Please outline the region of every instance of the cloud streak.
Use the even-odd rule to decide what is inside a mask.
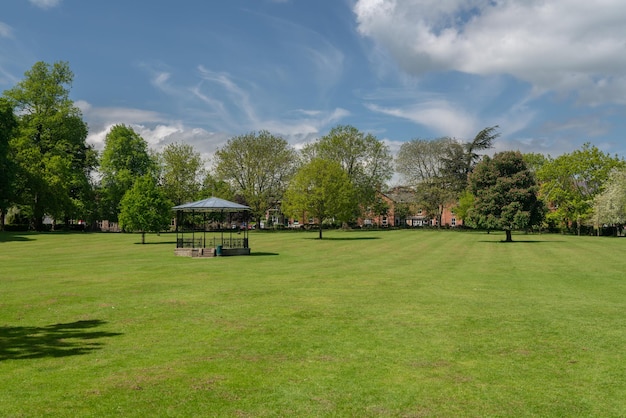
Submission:
[[[12,27],[5,23],[0,21],[0,37],[5,38],[13,38],[13,31]]]
[[[477,131],[477,121],[465,111],[444,100],[430,100],[413,105],[393,108],[380,106],[373,104],[365,105],[372,111],[405,119],[425,126],[443,136],[450,136],[460,138],[467,138]]]
[[[50,9],[59,6],[61,2],[61,0],[29,0],[31,4],[32,4],[42,9]]]

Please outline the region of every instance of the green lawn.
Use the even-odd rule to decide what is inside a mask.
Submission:
[[[250,233],[253,256],[200,259],[174,257],[174,235],[147,235],[147,245],[139,245],[140,236],[123,234],[0,234],[0,417],[205,416],[261,417],[266,416],[428,417],[487,416],[626,416],[626,239],[514,234],[515,244],[500,243],[505,235],[445,231],[324,231],[324,241],[316,240],[317,232]]]

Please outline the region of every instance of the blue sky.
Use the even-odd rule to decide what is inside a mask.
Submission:
[[[395,152],[404,140],[450,136],[467,141],[485,126],[499,125],[502,136],[496,143],[496,151],[511,149],[557,155],[577,149],[587,141],[607,152],[626,157],[626,3],[622,0],[575,1],[569,0],[293,0],[163,1],[5,0],[0,11],[0,91],[13,87],[36,61],[68,61],[75,75],[71,97],[81,109],[90,129],[88,141],[101,150],[107,130],[116,123],[131,124],[156,150],[171,142],[188,142],[208,158],[232,136],[265,129],[282,136],[296,147],[321,137],[338,124],[350,124],[387,142]]]

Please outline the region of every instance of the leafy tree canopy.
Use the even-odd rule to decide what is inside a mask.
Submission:
[[[595,196],[593,204],[593,219],[598,229],[603,225],[620,226],[626,224],[626,168],[613,169],[610,174],[603,191]]]
[[[472,141],[463,145],[466,151],[466,162],[465,166],[466,174],[467,175],[471,172],[480,158],[480,154],[476,151],[484,151],[493,147],[493,142],[501,135],[498,131],[499,127],[500,126],[496,125],[491,127],[487,127],[478,132]]]
[[[5,92],[5,96],[9,99],[18,117],[19,131],[12,141],[12,147],[15,153],[15,161],[19,167],[18,173],[19,181],[18,200],[29,208],[31,219],[37,229],[41,228],[44,214],[51,215],[55,218],[84,217],[84,205],[86,201],[91,200],[89,174],[96,164],[96,155],[94,150],[86,144],[87,126],[83,121],[81,113],[69,97],[69,89],[74,77],[67,62],[57,62],[52,65],[42,62],[38,62],[25,74],[25,78],[12,89]]]
[[[322,221],[332,218],[341,221],[347,221],[353,213],[354,195],[355,191],[349,176],[339,163],[325,159],[315,158],[298,170],[288,187],[282,207],[284,213],[294,218],[311,217],[316,218],[319,226],[319,238],[322,239]]]
[[[145,244],[145,232],[159,232],[168,228],[172,217],[171,209],[173,205],[162,190],[157,184],[152,175],[146,174],[136,180],[132,187],[126,192],[121,201],[121,211],[119,217],[120,228],[125,231],[141,231],[142,235],[142,244]]]
[[[429,213],[437,217],[439,226],[441,222],[441,218],[444,206],[448,203],[455,200],[457,194],[453,185],[455,181],[445,169],[450,166],[446,159],[451,149],[458,151],[461,147],[455,140],[447,137],[433,140],[416,139],[402,144],[396,160],[396,169],[415,190],[417,203]]]
[[[329,133],[313,143],[308,145],[302,152],[307,161],[317,158],[338,162],[348,175],[356,190],[353,216],[358,215],[358,207],[365,208],[371,205],[374,201],[376,194],[393,176],[393,159],[387,145],[372,135],[361,132],[356,127],[339,125],[331,129]]]
[[[168,198],[176,205],[178,205],[196,200],[200,197],[201,183],[203,177],[205,173],[203,161],[199,153],[189,144],[173,143],[166,146],[161,155],[162,163],[162,185]]]
[[[218,178],[230,183],[235,193],[242,196],[257,220],[264,216],[267,210],[277,204],[282,198],[288,183],[296,168],[297,156],[296,152],[283,138],[273,135],[267,131],[262,131],[258,133],[251,133],[231,138],[224,147],[218,150],[215,155],[215,170]]]
[[[153,175],[156,171],[156,165],[155,158],[150,154],[147,142],[129,126],[123,125],[114,125],[105,138],[105,145],[100,162],[102,197],[101,210],[103,219],[117,221],[120,210],[120,203],[124,195],[133,185],[136,179],[147,174]]]
[[[613,169],[624,167],[624,161],[616,156],[611,156],[601,151],[596,147],[587,143],[580,149],[568,154],[564,154],[543,164],[537,172],[537,176],[541,184],[541,196],[547,204],[555,209],[552,216],[559,220],[564,226],[570,223],[576,223],[578,235],[583,222],[591,216],[594,197],[603,190],[604,185]]]
[[[468,222],[480,228],[505,230],[506,234],[506,242],[512,241],[511,230],[525,229],[539,224],[542,220],[544,212],[542,202],[537,198],[538,188],[533,174],[526,166],[521,153],[509,151],[495,154],[492,159],[486,155],[476,167],[470,177],[470,189],[474,197],[473,207],[468,211]]]
[[[9,153],[9,142],[17,125],[17,121],[10,103],[4,98],[0,98],[0,231],[4,229],[4,221],[7,210],[11,205],[15,198],[14,192],[16,167]]]
[[[201,194],[206,197],[212,196],[231,201],[235,201],[235,194],[232,188],[229,183],[223,180],[219,180],[214,176],[211,173],[207,172],[202,182],[201,190]]]

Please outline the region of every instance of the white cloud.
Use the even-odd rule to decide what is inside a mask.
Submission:
[[[160,113],[146,110],[125,108],[96,107],[85,101],[79,100],[74,103],[82,111],[84,119],[88,124],[90,129],[87,141],[100,151],[104,148],[106,136],[112,127],[118,124],[124,124],[132,127],[149,144],[150,148],[156,151],[160,151],[167,145],[174,142],[180,142],[190,144],[208,160],[231,137],[253,131],[267,130],[286,139],[289,143],[298,148],[320,136],[320,132],[327,126],[335,123],[349,115],[348,111],[340,108],[330,111],[297,110],[283,120],[265,120],[236,129],[211,131],[196,127],[192,127],[182,121],[169,119]],[[226,117],[229,114],[224,110]]]
[[[53,8],[61,4],[61,0],[29,0],[31,4],[43,9],[48,9]]]
[[[599,0],[595,2],[573,2],[569,0],[499,0],[358,0],[354,7],[360,33],[374,40],[377,45],[383,47],[405,71],[418,76],[427,72],[452,70],[481,75],[508,74],[532,84],[539,94],[546,91],[575,92],[579,100],[591,105],[609,102],[626,103],[626,76],[622,73],[626,65],[626,46],[623,23],[626,19],[626,3],[621,0]]]
[[[73,103],[81,110],[84,119],[87,123],[89,127],[89,133],[87,138],[87,142],[95,146],[96,149],[103,149],[106,135],[112,127],[118,124],[123,124],[135,127],[150,124],[157,126],[161,125],[168,124],[167,119],[157,112],[130,108],[95,107],[88,102],[83,100],[78,100]]]
[[[79,99],[75,104],[89,121],[97,123],[106,123],[110,122],[120,124],[131,124],[153,122],[160,122],[164,120],[164,116],[155,111],[151,111],[131,108],[101,107],[94,107],[89,103]]]
[[[0,21],[0,37],[8,38],[12,38],[13,36],[13,32],[12,27],[5,23]]]
[[[185,127],[181,122],[177,122],[170,124],[160,124],[152,126],[141,124],[127,124],[131,127],[148,143],[150,149],[160,153],[168,144],[175,143],[184,143],[193,146],[196,151],[200,153],[203,159],[208,162],[218,148],[224,145],[230,136],[223,133],[210,132],[200,128],[193,128]],[[104,148],[106,136],[116,123],[111,123],[90,131],[87,142],[93,145],[96,149],[101,150]]]
[[[158,88],[165,91],[167,88],[167,83],[170,77],[170,73],[166,72],[161,72],[156,74],[152,81],[152,84],[156,86]]]
[[[384,107],[372,104],[366,105],[371,111],[385,114],[409,120],[416,123],[426,126],[437,133],[442,136],[450,136],[463,139],[475,135],[478,124],[474,117],[444,100],[429,100],[414,105],[402,107]]]

